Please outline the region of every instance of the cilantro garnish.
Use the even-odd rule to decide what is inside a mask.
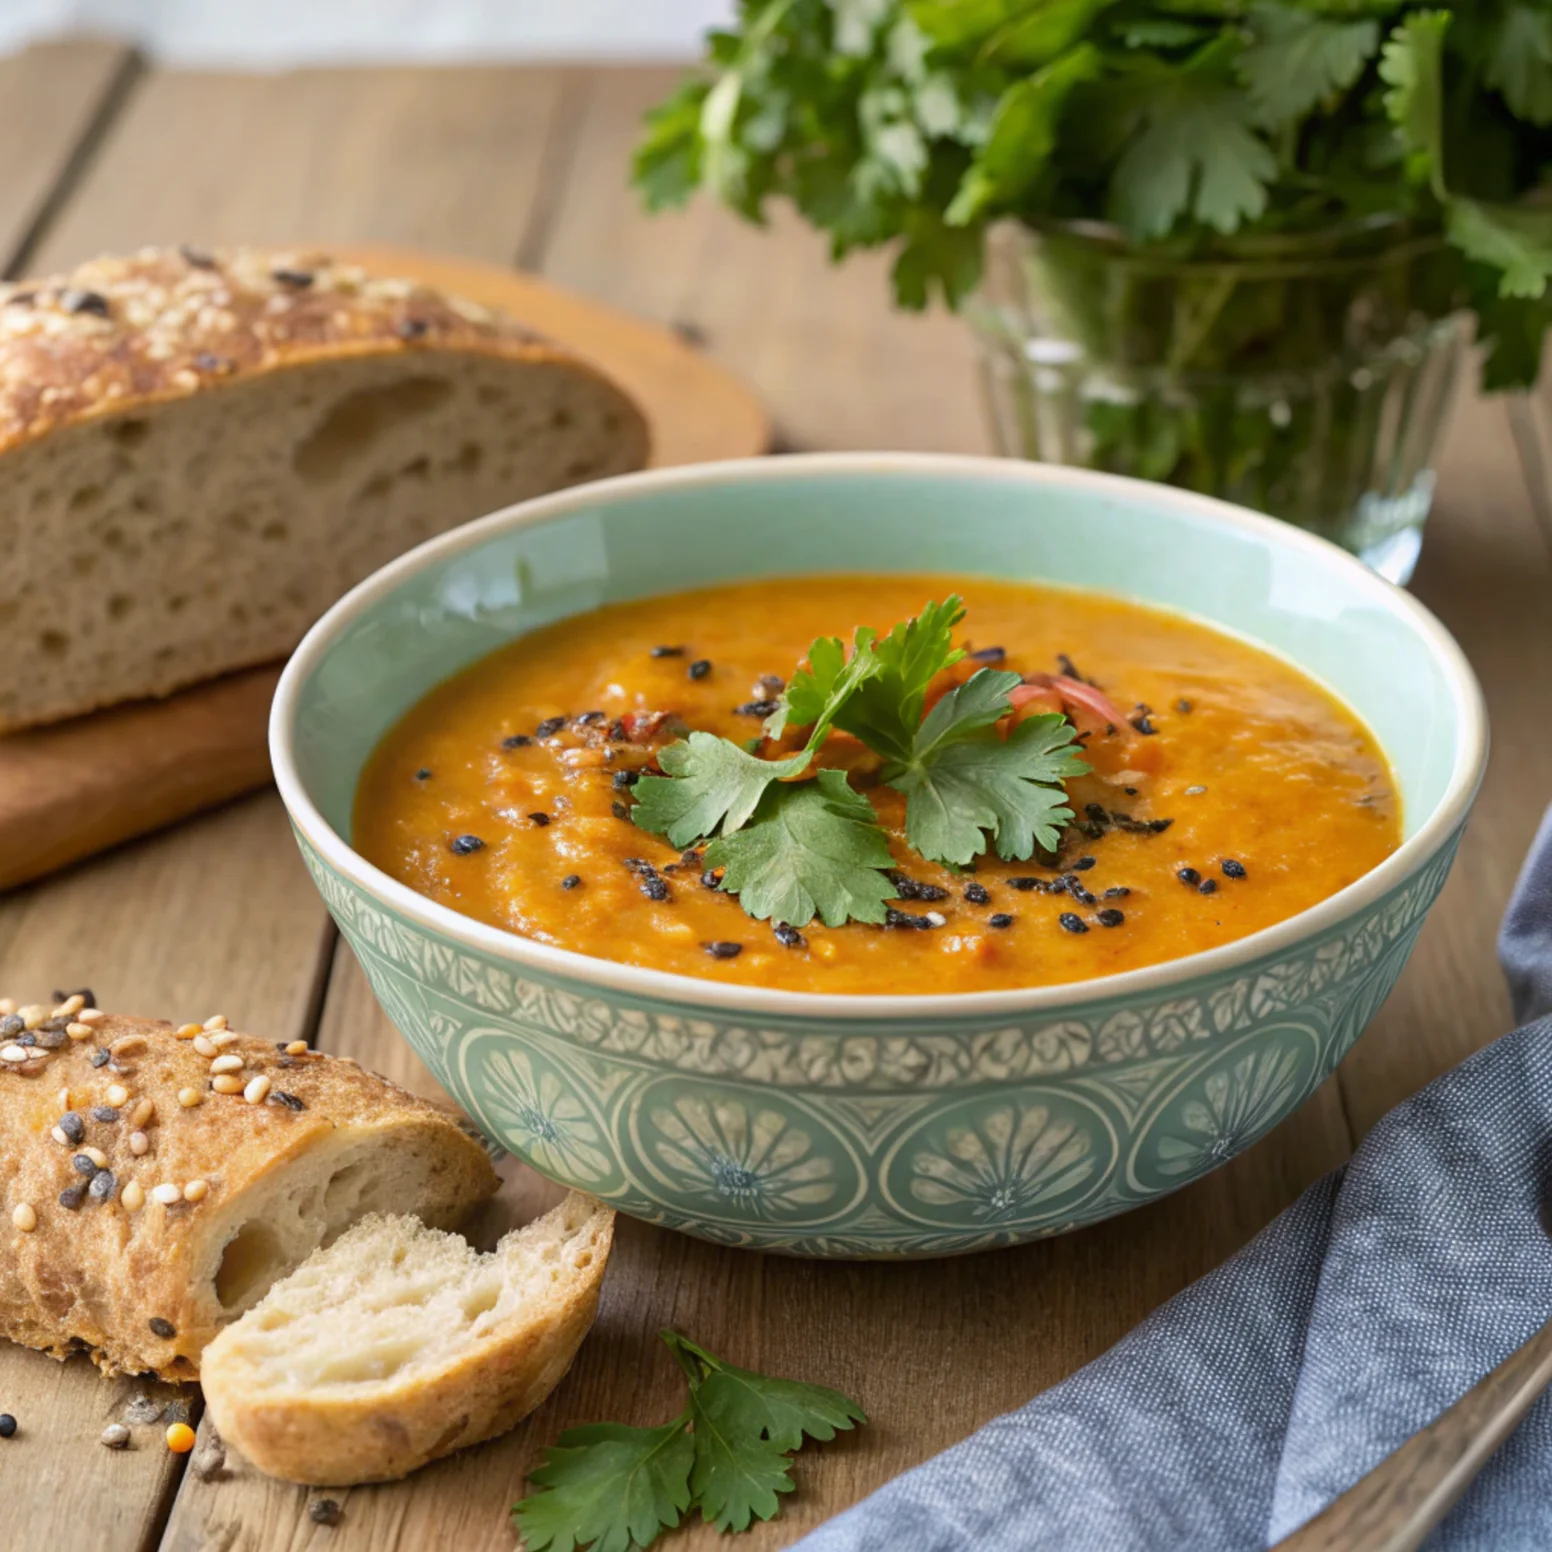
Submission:
[[[1061,827],[1073,819],[1061,782],[1090,768],[1079,757],[1071,724],[1061,715],[1034,716],[1018,724],[1004,740],[993,727],[1009,710],[1008,692],[1021,681],[1019,674],[982,669],[963,685],[944,695],[917,729],[907,757],[884,771],[885,781],[907,795],[906,838],[912,848],[928,859],[963,866],[985,850],[987,833],[994,837],[999,855],[1006,860],[1027,859],[1038,848],[1055,852]]]
[[[758,919],[783,921],[800,928],[818,914],[827,926],[840,926],[850,919],[876,923],[886,920],[885,904],[897,891],[884,871],[893,865],[889,847],[868,799],[850,787],[843,771],[824,768],[813,781],[769,788],[745,827],[725,832],[706,848],[706,866],[724,869],[721,888],[738,895],[747,913]]]
[[[660,1333],[686,1375],[690,1403],[678,1417],[656,1429],[603,1424],[565,1431],[529,1479],[537,1490],[514,1506],[513,1517],[530,1552],[570,1552],[589,1544],[594,1552],[636,1552],[650,1545],[663,1530],[675,1528],[691,1506],[724,1531],[744,1531],[754,1519],[769,1520],[779,1511],[779,1494],[792,1491],[791,1458],[806,1436],[823,1442],[867,1419],[861,1408],[839,1392],[822,1386],[766,1376],[728,1364],[676,1332]]]
[[[644,776],[636,785],[635,823],[681,847],[708,840],[705,861],[752,917],[805,926],[817,915],[830,927],[854,920],[880,924],[894,895],[889,846],[868,799],[851,788],[844,772],[826,768],[802,782],[832,728],[855,736],[885,760],[881,779],[907,796],[906,840],[925,859],[963,867],[993,842],[1004,859],[1022,859],[1057,846],[1060,827],[1072,819],[1061,783],[1085,771],[1069,721],[1059,716],[1032,717],[1003,738],[995,725],[1010,714],[1018,673],[983,669],[943,695],[923,718],[933,679],[965,657],[952,638],[966,610],[954,595],[880,635],[859,627],[849,655],[839,637],[818,638],[766,726],[771,737],[791,728],[810,730],[803,751],[784,759],[764,760],[728,740],[699,731],[661,751],[662,776]]]

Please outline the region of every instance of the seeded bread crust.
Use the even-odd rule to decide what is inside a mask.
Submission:
[[[469,301],[444,295],[411,280],[369,277],[360,267],[332,264],[326,255],[237,249],[212,251],[145,248],[127,257],[98,257],[63,275],[0,286],[0,454],[68,424],[193,395],[209,387],[317,360],[431,349],[462,350],[526,361],[563,361],[591,374],[579,360],[518,324]]]
[[[270,1089],[258,1103],[212,1090],[212,1059],[163,1021],[94,1014],[88,1026],[69,1016],[44,1020],[18,1038],[14,1016],[0,1020],[0,1336],[63,1358],[84,1351],[106,1372],[153,1373],[171,1381],[197,1378],[201,1353],[221,1328],[261,1298],[273,1276],[223,1303],[217,1291],[224,1256],[240,1235],[275,1238],[286,1251],[273,1271],[281,1277],[350,1222],[373,1209],[406,1212],[440,1228],[459,1223],[498,1183],[484,1148],[452,1116],[344,1059],[312,1053],[292,1055],[261,1039],[240,1034],[218,1050],[242,1058],[241,1082],[267,1078]],[[197,1200],[158,1201],[156,1187],[204,1182]],[[135,1110],[148,1099],[155,1112],[140,1124],[147,1151],[134,1153]],[[81,1143],[54,1135],[67,1111],[80,1119]],[[107,1158],[106,1173],[85,1161],[88,1147]],[[179,1103],[185,1089],[199,1096],[192,1108]],[[60,1201],[84,1185],[77,1207]],[[128,1090],[116,1106],[112,1087]],[[325,1210],[331,1186],[339,1197]]]

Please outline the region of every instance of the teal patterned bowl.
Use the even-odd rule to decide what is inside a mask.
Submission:
[[[1307,1098],[1346,1053],[1397,979],[1452,860],[1486,757],[1481,694],[1457,646],[1421,606],[1333,546],[1281,524],[1187,493],[1066,468],[999,460],[882,454],[793,457],[661,471],[606,481],[500,512],[420,547],[355,589],[312,630],[286,670],[273,707],[274,769],[310,871],[390,1018],[487,1135],[549,1177],[600,1196],[629,1214],[728,1244],[823,1257],[941,1256],[1070,1230],[1173,1190],[1236,1155]],[[495,930],[418,896],[362,860],[349,846],[352,793],[367,753],[398,717],[437,682],[514,637],[577,611],[637,596],[764,574],[931,569],[1056,581],[1172,606],[1268,645],[1334,688],[1368,721],[1395,765],[1407,811],[1405,843],[1375,871],[1304,914],[1231,945],[1167,964],[1077,985],[948,996],[823,996],[719,984],[592,959]]]

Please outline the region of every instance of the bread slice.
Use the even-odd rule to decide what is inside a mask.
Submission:
[[[195,1379],[206,1346],[221,1328],[255,1305],[274,1283],[368,1212],[410,1212],[440,1226],[458,1224],[499,1185],[485,1149],[455,1117],[341,1058],[288,1050],[232,1031],[180,1040],[169,1023],[90,1013],[90,1023],[28,1008],[0,1019],[0,1336],[62,1357],[85,1351],[107,1372],[153,1373],[172,1380]],[[234,1078],[251,1095],[219,1092]]]
[[[558,1208],[504,1238],[493,1254],[481,1255],[461,1239],[402,1216],[367,1217],[273,1288],[259,1305],[220,1334],[205,1352],[201,1378],[207,1405],[221,1435],[268,1475],[306,1484],[336,1486],[396,1479],[441,1456],[507,1431],[543,1401],[567,1370],[595,1314],[612,1238],[613,1212],[574,1192]]]
[[[284,656],[328,604],[380,565],[430,536],[512,502],[645,464],[649,439],[642,414],[622,391],[572,355],[475,304],[308,255],[149,249],[125,259],[101,259],[61,277],[0,287],[0,628],[6,671],[0,674],[0,732],[170,691],[204,678]]]

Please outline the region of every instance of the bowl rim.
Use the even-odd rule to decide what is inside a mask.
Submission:
[[[1312,941],[1384,899],[1435,856],[1467,816],[1485,768],[1488,736],[1484,694],[1462,650],[1432,611],[1337,545],[1281,521],[1194,492],[1080,468],[969,454],[898,452],[840,452],[758,457],[629,473],[520,502],[434,537],[385,565],[346,593],[308,631],[285,666],[271,706],[269,744],[274,777],[292,823],[326,865],[370,897],[426,930],[524,971],[641,999],[738,1015],[843,1023],[889,1019],[917,1024],[1053,1013],[1086,1004],[1157,993],[1223,974]],[[1407,617],[1440,665],[1453,696],[1459,724],[1454,764],[1445,793],[1423,825],[1379,865],[1334,894],[1291,917],[1219,947],[1118,974],[1037,987],[920,995],[801,992],[715,981],[603,959],[527,939],[464,915],[419,894],[366,861],[326,822],[300,779],[294,750],[300,693],[341,633],[362,614],[423,569],[504,534],[637,494],[709,486],[802,479],[815,475],[952,475],[1044,488],[1076,488],[1177,508],[1285,546],[1311,551],[1326,563],[1348,568],[1350,579],[1385,611]]]

